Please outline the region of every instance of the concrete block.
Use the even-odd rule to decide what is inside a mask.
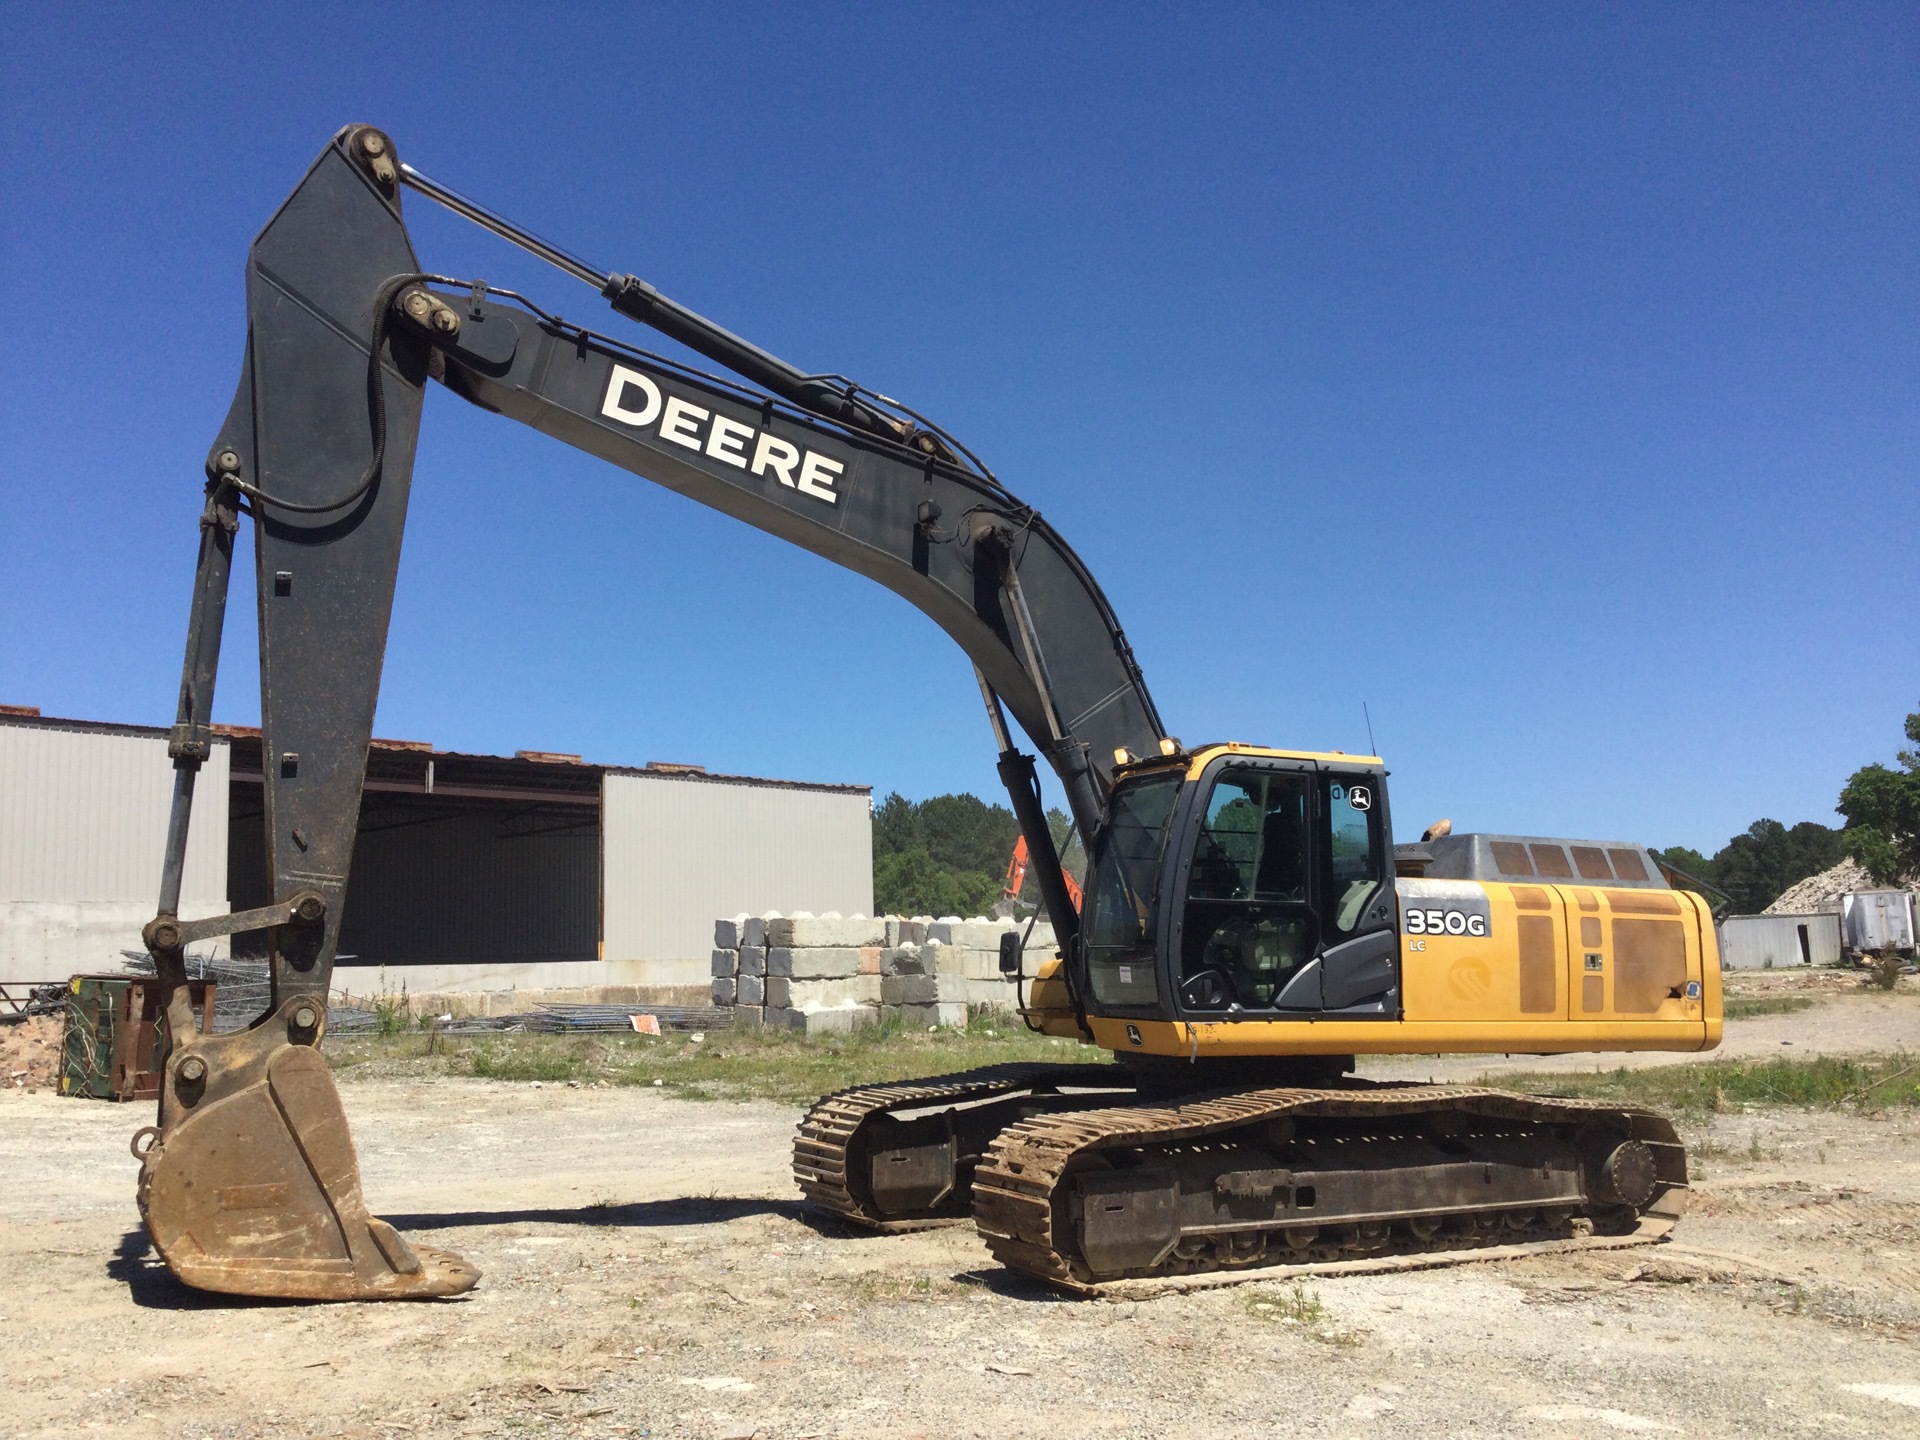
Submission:
[[[821,1035],[844,1034],[879,1023],[879,1012],[874,1006],[848,1005],[814,1010],[787,1009],[777,1010],[769,1009],[767,1023],[770,1029],[775,1025],[774,1015],[778,1015],[780,1028],[812,1038]]]
[[[886,917],[883,944],[890,948],[908,944],[921,944],[926,938],[926,921],[922,919],[912,919],[891,916]]]
[[[818,916],[798,915],[769,920],[767,924],[768,945],[792,948],[815,947],[858,947],[885,944],[885,921],[862,916],[848,917],[832,914]]]
[[[910,944],[883,950],[881,957],[881,974],[886,975],[916,975],[930,973],[927,967],[927,958],[919,945]]]
[[[726,949],[738,949],[741,943],[740,935],[748,917],[743,913],[735,917],[715,921],[714,946]]]
[[[736,981],[734,977],[730,976],[717,976],[713,979],[711,987],[712,1003],[717,1006],[730,1006],[735,1003],[737,994]]]
[[[929,923],[926,928],[926,938],[930,941],[937,941],[942,944],[950,945],[955,943],[955,931],[966,923],[958,916],[945,916]]]
[[[908,1029],[925,1029],[931,1027],[964,1028],[967,1022],[967,1006],[959,1001],[918,1004],[903,1004],[896,1007],[886,1007],[882,1013]]]
[[[968,950],[962,953],[962,972],[969,980],[988,981],[999,981],[1001,977],[998,951]]]
[[[766,949],[760,946],[743,946],[738,953],[739,961],[736,974],[764,975],[766,971]]]
[[[733,1028],[740,1030],[761,1030],[765,1024],[765,1012],[763,1007],[736,1005],[733,1010],[732,1018]]]
[[[968,998],[968,988],[970,983],[965,976],[958,973],[940,973],[935,978],[935,997],[938,1001],[965,1004]]]
[[[826,979],[794,979],[787,977],[768,977],[766,981],[766,1003],[771,1006],[809,1010],[841,1007],[849,1004],[876,1005],[881,1002],[883,979],[878,976],[856,975],[849,977]]]
[[[881,1002],[893,1006],[905,1006],[931,1004],[938,999],[937,987],[939,977],[928,975],[901,975],[881,977]]]
[[[1018,1000],[1016,987],[1011,983],[996,978],[990,979],[967,979],[966,1002],[976,1008],[987,1007],[1012,1009],[1017,1007]]]
[[[1012,922],[968,921],[955,923],[937,922],[928,927],[927,940],[956,948],[997,950],[1000,935],[1016,928]]]
[[[856,914],[843,920],[846,938],[842,943],[856,947],[881,946],[886,943],[886,930],[884,917],[871,917]]]
[[[964,951],[958,947],[941,944],[931,938],[923,950],[931,962],[928,968],[932,973],[951,974],[964,974],[963,963]]]
[[[741,927],[740,946],[757,946],[764,947],[766,943],[766,932],[767,916],[748,916]]]
[[[716,948],[711,953],[711,975],[715,978],[730,978],[738,972],[738,953],[735,949]]]
[[[765,982],[761,976],[741,975],[736,978],[736,1003],[744,1005],[765,1005]]]
[[[860,946],[859,953],[859,968],[861,974],[877,976],[883,973],[883,947],[876,945]]]
[[[849,947],[770,947],[767,952],[767,973],[804,979],[845,977],[860,974],[860,950]]]

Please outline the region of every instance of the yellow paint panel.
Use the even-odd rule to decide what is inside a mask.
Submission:
[[[1402,935],[1402,1004],[1407,1022],[1500,1022],[1564,1017],[1565,997],[1558,976],[1566,949],[1564,905],[1556,892],[1539,887],[1472,882],[1487,895],[1490,910],[1487,936],[1451,935]],[[1523,948],[1522,924],[1529,939]]]

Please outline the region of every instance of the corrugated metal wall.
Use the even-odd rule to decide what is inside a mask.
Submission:
[[[1833,914],[1769,916],[1730,916],[1719,925],[1722,966],[1728,969],[1800,968],[1808,963],[1818,966],[1836,963],[1841,957],[1839,917]]]
[[[603,959],[648,961],[657,968],[656,983],[687,983],[706,974],[715,919],[743,912],[871,913],[872,905],[871,804],[865,791],[831,791],[716,780],[712,778],[609,771],[603,785],[602,925]]]
[[[121,948],[140,948],[139,930],[155,911],[174,774],[163,737],[9,720],[0,721],[0,979],[55,978],[83,969],[119,968]],[[180,912],[189,918],[227,912],[226,862],[229,750],[217,741],[197,783]]]

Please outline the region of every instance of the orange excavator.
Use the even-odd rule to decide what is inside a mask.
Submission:
[[[1029,861],[1026,838],[1023,833],[1016,840],[1005,875],[1002,898],[1006,901],[1017,901],[1022,893]],[[1062,883],[1076,913],[1083,907],[1083,896],[1081,885],[1063,865],[1061,875]]]

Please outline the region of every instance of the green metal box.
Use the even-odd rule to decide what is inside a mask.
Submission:
[[[75,975],[69,980],[59,1091],[64,1095],[124,1100],[157,1098],[165,1052],[159,981],[151,975]],[[210,1030],[215,984],[209,980],[188,981],[189,997],[204,1032]]]

